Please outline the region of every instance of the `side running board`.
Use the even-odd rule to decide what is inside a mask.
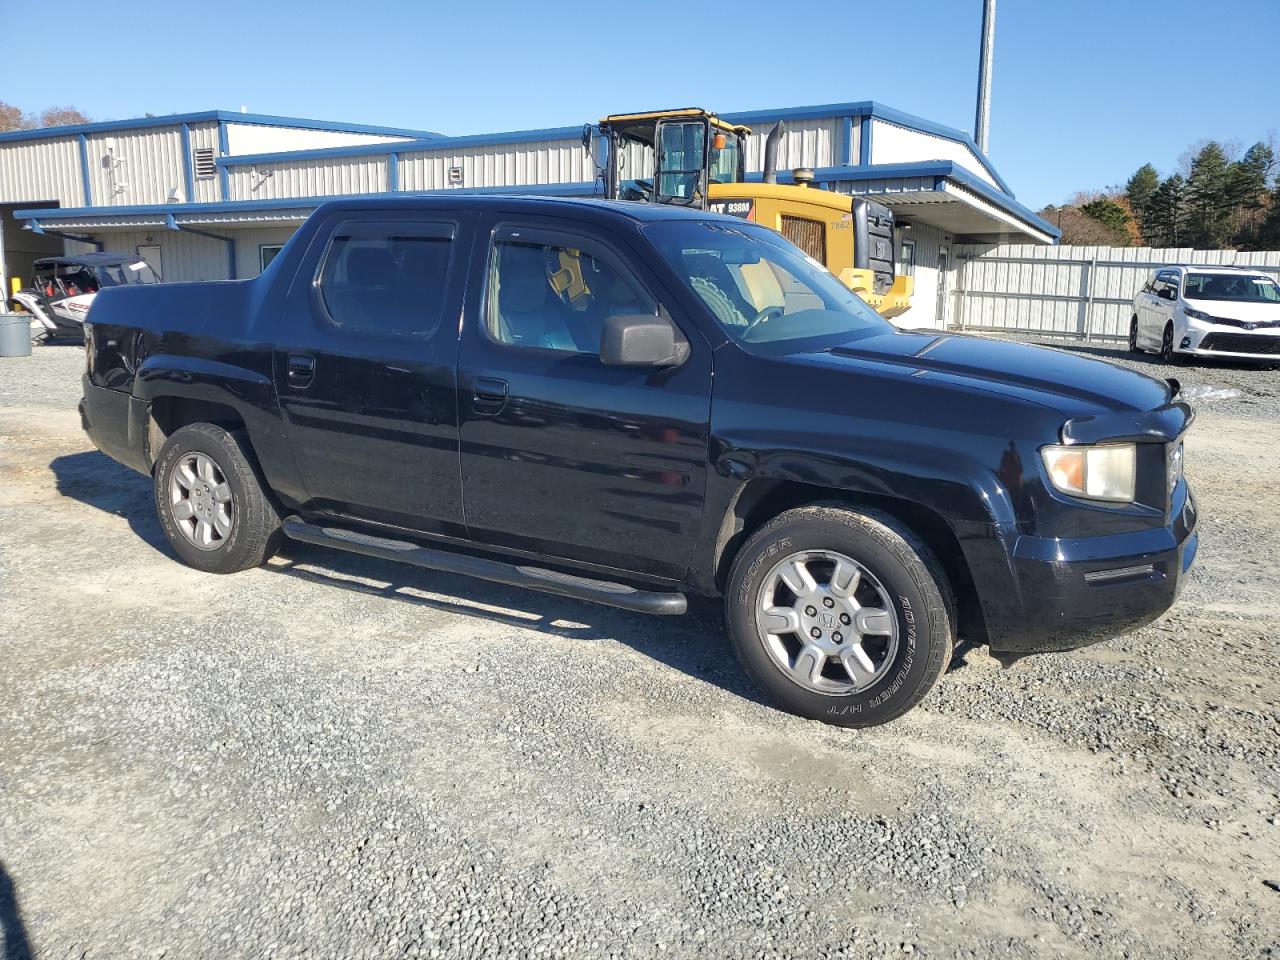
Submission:
[[[469,576],[547,593],[555,594],[638,612],[661,615],[678,615],[687,612],[687,599],[683,593],[643,591],[623,584],[586,578],[531,566],[510,564],[421,546],[412,543],[369,535],[338,528],[317,526],[291,515],[283,521],[282,529],[291,539],[430,569]]]

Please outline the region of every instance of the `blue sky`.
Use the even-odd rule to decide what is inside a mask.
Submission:
[[[620,110],[695,104],[722,112],[870,98],[957,128],[972,129],[981,0],[814,0],[798,5],[739,0],[732,15],[717,20],[712,4],[679,3],[435,2],[221,0],[204,6],[136,0],[108,5],[62,0],[57,17],[68,43],[53,42],[28,4],[6,3],[0,14],[0,36],[46,35],[48,50],[68,57],[59,68],[9,54],[0,98],[28,110],[69,102],[99,120],[217,108],[422,128],[458,134],[577,124]],[[1188,146],[1207,137],[1249,144],[1280,129],[1279,0],[1058,0],[999,0],[990,157],[1023,202],[1037,208],[1081,190],[1122,182],[1147,159],[1168,173]]]

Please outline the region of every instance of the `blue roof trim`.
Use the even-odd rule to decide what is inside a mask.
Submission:
[[[80,165],[83,200],[87,207],[93,205],[90,169],[88,158],[87,138],[83,135],[78,136],[78,152]]]
[[[163,218],[173,215],[182,216],[187,214],[307,209],[332,201],[379,198],[384,199],[419,196],[435,196],[451,194],[489,194],[523,196],[590,196],[599,188],[595,181],[509,187],[458,187],[435,190],[390,192],[353,195],[343,195],[246,201],[144,205],[126,205],[106,207],[30,209],[15,210],[13,216],[18,220],[78,219],[117,216],[152,216]]]
[[[190,124],[185,122],[181,124],[181,143],[183,170],[185,190],[185,201],[189,203],[195,201],[195,187],[190,129]]]
[[[733,123],[748,125],[780,120],[818,119],[830,117],[870,115],[877,105],[873,100],[853,102],[834,103],[771,109],[765,109],[719,114],[723,119]]]
[[[71,136],[121,130],[173,126],[190,123],[219,121],[255,125],[286,126],[304,129],[405,137],[426,140],[441,137],[439,133],[431,131],[270,115],[242,113],[222,110],[209,111],[77,124],[0,133],[0,143],[27,140],[52,139]]]

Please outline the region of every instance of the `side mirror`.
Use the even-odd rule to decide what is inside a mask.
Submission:
[[[1166,287],[1161,289],[1158,293],[1157,296],[1163,299],[1172,301],[1177,299],[1177,294],[1174,289]]]
[[[602,333],[600,351],[601,362],[606,365],[663,367],[680,365],[688,357],[689,347],[670,320],[660,316],[646,315],[618,315],[607,318]]]

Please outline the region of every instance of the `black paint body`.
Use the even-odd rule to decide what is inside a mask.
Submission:
[[[94,443],[121,462],[148,473],[163,434],[163,410],[178,406],[244,425],[270,488],[285,509],[301,516],[452,548],[518,558],[644,586],[716,594],[741,536],[770,509],[833,499],[890,511],[918,529],[946,565],[962,605],[962,627],[1001,653],[1077,648],[1150,620],[1168,608],[1196,551],[1195,510],[1185,479],[1169,492],[1164,460],[1191,420],[1171,385],[1103,362],[1032,346],[931,332],[885,332],[818,353],[768,357],[748,353],[728,339],[704,305],[649,244],[641,229],[654,218],[716,216],[642,204],[460,196],[329,203],[316,212],[262,275],[253,280],[105,290],[91,312],[83,411]],[[578,232],[604,243],[642,280],[689,341],[690,357],[676,368],[605,367],[596,357],[505,345],[488,337],[481,322],[488,250],[495,228],[513,223]],[[336,224],[355,218],[447,222],[454,236],[444,319],[429,336],[412,339],[356,335],[326,322],[316,296],[317,267]],[[1121,507],[1060,495],[1048,482],[1038,449],[1065,440],[1130,439],[1139,442],[1138,502]],[[1151,574],[1105,585],[1088,583],[1085,573],[1149,564]]]

